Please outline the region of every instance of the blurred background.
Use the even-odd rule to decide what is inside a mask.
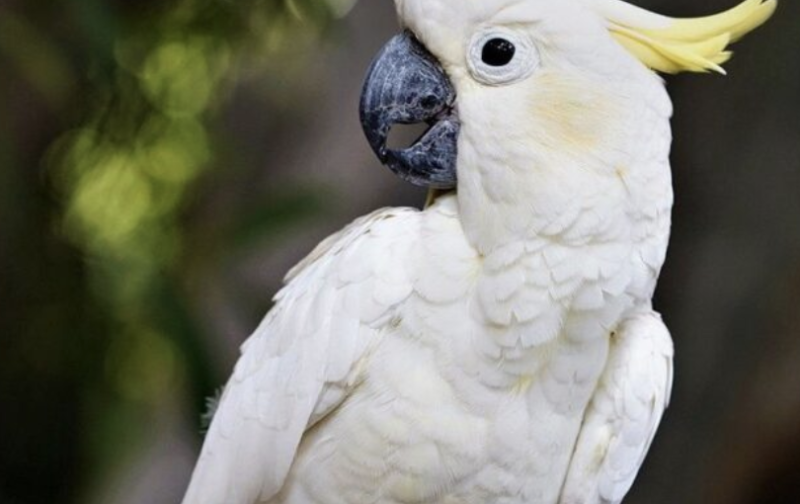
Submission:
[[[0,0],[0,504],[166,504],[179,502],[200,446],[205,398],[215,393],[229,374],[241,344],[266,311],[284,273],[325,236],[360,215],[383,205],[421,205],[425,194],[398,181],[372,157],[356,119],[361,79],[372,56],[397,29],[390,0],[330,0],[70,0],[43,2]],[[692,75],[666,78],[676,105],[673,163],[677,197],[672,244],[656,301],[673,333],[677,350],[673,402],[643,471],[626,504],[795,504],[800,502],[800,30],[800,2],[783,1],[773,21],[736,47],[728,77]],[[735,0],[639,0],[637,4],[672,15],[703,15],[730,7]]]

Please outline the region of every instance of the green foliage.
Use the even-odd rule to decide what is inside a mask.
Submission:
[[[0,8],[0,63],[10,68],[14,81],[31,89],[52,115],[48,135],[54,139],[27,147],[19,128],[0,123],[0,174],[2,206],[0,239],[19,246],[0,248],[0,265],[17,265],[42,275],[25,277],[33,297],[52,290],[50,311],[4,287],[3,309],[10,314],[16,300],[23,309],[14,314],[20,325],[5,323],[2,330],[15,336],[0,346],[3,357],[20,356],[19,367],[6,367],[2,374],[11,389],[17,376],[26,376],[53,393],[25,399],[31,415],[48,422],[47,408],[58,408],[62,425],[72,425],[70,451],[20,444],[18,449],[34,460],[39,450],[64,459],[73,470],[64,472],[62,463],[42,459],[40,467],[26,469],[27,474],[61,473],[46,489],[0,480],[0,502],[68,502],[83,499],[94,483],[105,479],[134,452],[146,433],[147,418],[165,404],[180,403],[187,387],[199,412],[205,396],[222,383],[223,377],[215,370],[183,291],[201,240],[188,236],[187,215],[200,195],[203,181],[215,177],[225,164],[213,126],[231,91],[243,62],[259,73],[297,58],[298,48],[310,48],[350,2],[339,0],[186,0],[136,3],[135,8],[100,0],[74,1],[61,4],[16,3]],[[243,246],[277,230],[287,231],[322,210],[322,197],[314,190],[285,191],[262,207],[245,208],[223,234],[233,248]],[[43,161],[43,172],[32,180],[23,167]],[[12,191],[14,187],[36,187],[34,199]],[[10,454],[7,461],[0,456],[0,468],[19,470]],[[7,102],[0,113],[24,117]],[[53,404],[56,383],[67,391]],[[38,359],[42,376],[25,366]],[[0,280],[14,282],[17,276],[0,273]],[[42,253],[49,245],[55,248],[50,257]]]

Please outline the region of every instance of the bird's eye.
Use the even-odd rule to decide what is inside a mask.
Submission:
[[[528,77],[539,65],[539,54],[530,37],[511,29],[503,28],[495,28],[490,30],[480,32],[473,36],[467,55],[469,70],[473,77],[483,84],[495,86],[513,83]]]
[[[483,46],[482,55],[482,61],[490,66],[499,67],[505,66],[511,62],[516,51],[514,44],[502,38],[494,38],[486,42],[487,43]]]

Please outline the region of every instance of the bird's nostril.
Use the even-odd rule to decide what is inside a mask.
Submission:
[[[438,98],[434,95],[428,95],[424,97],[420,102],[420,106],[426,110],[431,110],[435,108],[438,103]]]

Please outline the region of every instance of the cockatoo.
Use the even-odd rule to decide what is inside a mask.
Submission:
[[[718,71],[730,55],[727,46],[767,20],[776,8],[775,0],[749,0],[722,14],[696,19],[672,19],[617,0],[395,0],[403,32],[387,44],[368,71],[361,102],[361,119],[369,142],[381,160],[404,180],[438,190],[425,209],[388,208],[363,217],[324,241],[289,273],[273,308],[246,343],[211,425],[184,504],[406,504],[619,503],[628,492],[648,450],[670,397],[673,349],[670,334],[650,303],[667,249],[673,200],[669,160],[671,103],[658,73]],[[408,149],[389,149],[386,141],[394,124],[425,122],[431,127]]]

